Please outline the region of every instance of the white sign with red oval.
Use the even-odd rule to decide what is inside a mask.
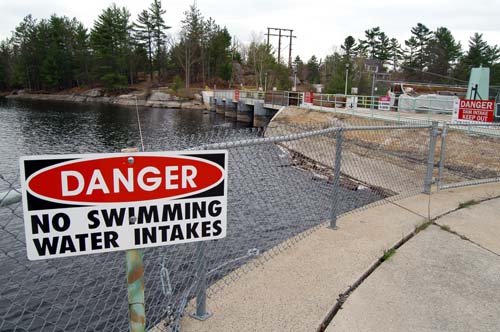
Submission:
[[[72,155],[53,155],[22,157],[20,161],[25,230],[28,259],[34,260],[160,246],[224,238],[226,233],[227,205],[227,151],[191,151],[185,152],[131,153]]]

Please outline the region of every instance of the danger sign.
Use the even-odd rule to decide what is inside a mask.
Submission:
[[[452,118],[454,122],[473,122],[488,123],[492,123],[494,118],[495,100],[474,100],[458,99],[454,101],[454,106]]]
[[[20,161],[25,230],[28,259],[35,260],[168,245],[224,238],[226,233],[227,199],[227,151],[191,151],[184,152],[97,154],[81,155],[55,155],[22,157]]]
[[[311,90],[311,92],[304,92],[303,103],[312,104],[314,103],[314,94]]]

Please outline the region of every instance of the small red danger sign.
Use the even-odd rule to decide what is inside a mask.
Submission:
[[[493,100],[471,100],[461,99],[455,101],[454,105],[453,116],[453,122],[473,122],[488,123],[492,123],[494,119],[495,101]]]
[[[310,104],[314,103],[314,94],[311,90],[310,92],[306,92],[304,93],[304,97],[303,102],[306,103]]]
[[[227,188],[226,174],[227,166],[227,151],[191,151],[187,153],[179,152],[36,156],[20,158],[25,229],[28,258],[33,260],[166,245],[223,238],[226,230]]]

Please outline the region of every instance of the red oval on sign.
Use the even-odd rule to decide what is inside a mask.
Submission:
[[[79,204],[133,202],[182,197],[200,193],[214,187],[223,180],[223,169],[218,165],[210,161],[192,157],[150,156],[133,155],[133,163],[129,163],[128,156],[83,160],[76,160],[49,167],[41,170],[30,176],[27,182],[28,191],[35,196],[47,200],[65,203],[75,203]]]

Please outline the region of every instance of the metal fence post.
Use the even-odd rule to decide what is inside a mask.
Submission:
[[[205,320],[212,316],[212,313],[208,312],[206,308],[206,301],[207,279],[207,266],[208,268],[207,260],[205,256],[205,251],[206,243],[203,241],[197,243],[197,272],[198,284],[196,292],[196,311],[190,315],[191,317],[201,321]]]
[[[426,175],[424,181],[424,193],[429,194],[431,193],[431,189],[434,165],[434,155],[436,147],[436,143],[438,134],[438,122],[433,120],[432,125],[430,132],[430,137],[429,150]]]
[[[132,250],[127,250],[126,255],[127,283],[127,288],[129,308],[130,328],[131,332],[145,332],[145,312],[144,289],[144,276],[143,253],[143,249],[134,249]]]
[[[338,199],[340,188],[340,183],[341,161],[342,154],[343,132],[343,128],[340,128],[336,135],[336,143],[335,156],[334,167],[333,188],[332,207],[331,211],[330,228],[335,229],[337,228],[336,224],[337,220],[338,209],[337,207],[338,203]]]
[[[440,151],[439,168],[437,182],[437,190],[441,190],[440,189],[442,185],[442,179],[444,167],[445,154],[446,144],[446,138],[448,129],[448,125],[449,124],[445,123],[443,125],[443,129],[441,135],[441,144]]]
[[[144,284],[144,274],[143,253],[143,249],[132,249],[125,252],[126,261],[127,283],[127,292],[129,308],[129,320],[130,332],[145,332],[145,307]],[[121,150],[121,152],[128,153],[138,152],[138,148],[127,148]],[[129,158],[129,164],[134,164],[134,158]],[[130,222],[135,224],[135,217],[131,217]]]

